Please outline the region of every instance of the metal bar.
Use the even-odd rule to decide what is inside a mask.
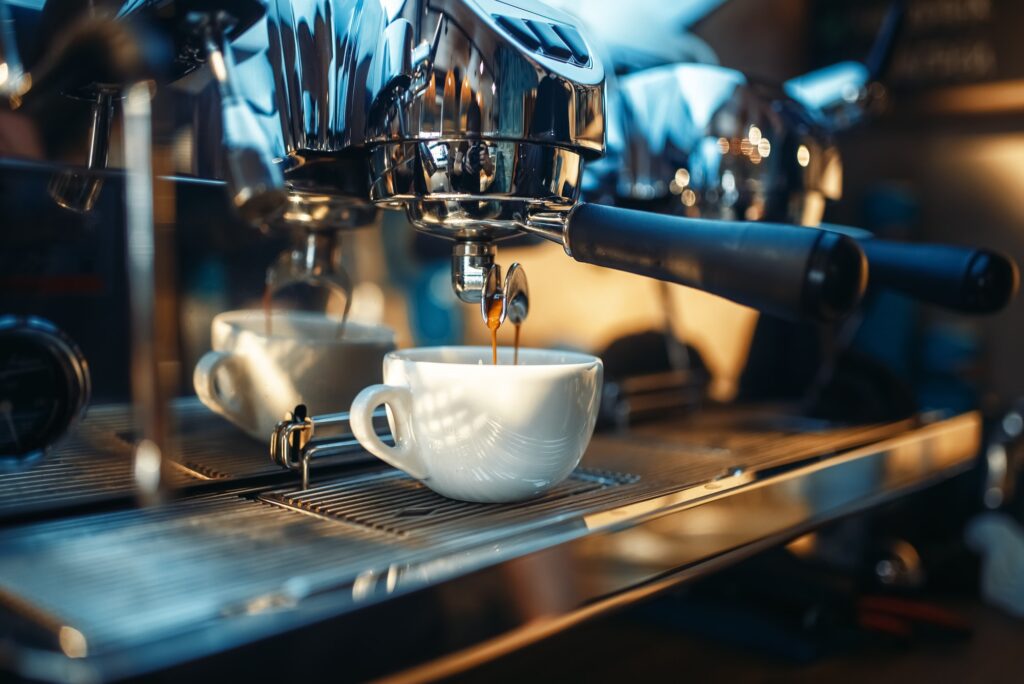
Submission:
[[[129,291],[132,345],[131,382],[135,419],[142,436],[134,450],[134,480],[140,500],[146,504],[160,500],[163,487],[163,455],[167,425],[160,399],[158,366],[155,336],[156,316],[156,267],[152,161],[151,96],[148,84],[138,83],[128,88],[124,108],[124,138],[126,181],[126,219]]]

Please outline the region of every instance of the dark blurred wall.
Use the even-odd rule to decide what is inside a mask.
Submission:
[[[711,45],[723,65],[771,80],[781,80],[800,73],[806,68],[809,46],[809,0],[730,0],[694,27],[694,32]]]
[[[868,200],[883,188],[895,188],[913,200],[918,211],[913,227],[915,239],[982,245],[1005,251],[1024,264],[1024,43],[1019,36],[1024,24],[1024,3],[1017,0],[909,0],[905,27],[886,78],[889,91],[887,111],[875,121],[839,139],[845,165],[844,200],[831,208],[827,219],[855,223],[864,219]],[[946,330],[948,336],[977,344],[977,366],[966,370],[993,399],[1003,402],[1024,393],[1024,307],[1019,300],[998,316],[973,319],[953,316],[929,307],[922,312],[931,329]],[[813,4],[808,63],[817,67],[844,58],[857,58],[869,45],[886,0],[818,0]]]

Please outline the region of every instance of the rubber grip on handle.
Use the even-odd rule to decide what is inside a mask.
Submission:
[[[872,239],[858,240],[867,257],[870,267],[871,286],[891,288],[927,302],[966,313],[980,314],[993,313],[1003,309],[1013,298],[1019,286],[1019,271],[1015,263],[1003,255],[987,250],[947,245],[908,243]]]
[[[582,203],[569,216],[564,235],[567,250],[575,260],[691,286],[780,317],[831,320],[847,315],[858,304],[866,284],[867,270],[865,257],[854,239],[839,233],[779,224],[692,219]]]

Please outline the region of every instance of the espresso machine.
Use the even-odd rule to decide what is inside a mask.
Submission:
[[[71,252],[119,255],[109,268],[118,277],[96,288],[127,305],[89,346],[83,336],[117,315],[84,312],[79,291],[55,292],[66,277],[4,279],[2,409],[8,420],[47,417],[30,450],[18,429],[4,445],[6,470],[0,474],[0,668],[23,678],[48,681],[111,681],[131,677],[183,678],[224,673],[295,677],[336,669],[344,680],[398,675],[412,682],[439,678],[780,543],[803,531],[963,471],[978,447],[978,414],[799,430],[766,426],[757,408],[597,435],[577,472],[543,497],[516,505],[473,504],[448,500],[368,456],[346,433],[344,413],[295,412],[280,425],[268,450],[209,412],[173,382],[190,370],[173,347],[193,310],[174,310],[206,251],[238,256],[224,289],[311,283],[352,297],[338,253],[346,231],[374,224],[380,210],[402,210],[413,228],[451,242],[453,292],[472,307],[494,294],[498,242],[525,234],[556,243],[573,259],[702,289],[780,316],[822,321],[840,319],[856,307],[869,276],[863,251],[848,233],[787,224],[687,217],[581,202],[587,166],[606,152],[607,69],[584,30],[567,15],[532,0],[512,4],[497,0],[196,2],[147,0],[139,2],[45,3],[39,12],[1,2],[9,116],[45,142],[34,156],[12,151],[3,161],[0,200],[23,228],[39,222],[54,238],[16,253],[62,254],[61,245],[86,236]],[[70,130],[52,116],[56,102],[79,114]],[[120,395],[108,390],[107,368],[126,376]],[[3,236],[18,248],[33,232],[25,228]],[[321,440],[320,427],[342,432]]]

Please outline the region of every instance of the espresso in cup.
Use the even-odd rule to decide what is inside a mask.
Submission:
[[[227,419],[255,438],[266,441],[279,423],[300,403],[306,404],[312,414],[344,411],[361,388],[381,380],[381,363],[386,353],[394,348],[394,333],[388,328],[341,321],[321,314],[297,311],[273,311],[269,332],[265,313],[261,310],[239,310],[219,314],[212,322],[212,350],[202,357],[195,368],[193,378],[196,395],[209,408]]]
[[[603,372],[601,359],[581,353],[533,349],[519,349],[518,365],[512,365],[514,349],[499,348],[499,365],[492,364],[492,349],[485,347],[440,347],[392,351],[384,357],[383,370],[384,384],[367,387],[354,399],[349,417],[353,434],[367,451],[418,479],[437,492],[450,498],[477,502],[507,502],[535,497],[565,479],[577,466],[591,438],[597,418]],[[371,415],[380,405],[387,406],[395,446],[386,445],[375,432]]]

